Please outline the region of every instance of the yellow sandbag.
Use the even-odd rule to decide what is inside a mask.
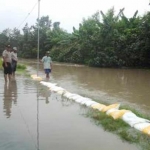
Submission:
[[[35,80],[41,81],[42,79],[42,78],[36,75],[31,75],[31,77]]]
[[[32,78],[34,78],[38,75],[33,74],[35,75],[31,75]]]
[[[150,135],[150,126],[147,127],[142,130],[143,133]]]
[[[103,107],[101,111],[104,112],[108,111],[109,109],[116,108],[118,109],[120,105],[121,104],[114,104],[107,106]]]
[[[100,104],[94,104],[91,106],[93,109],[97,109],[101,111],[104,107],[105,107],[107,106],[102,104],[98,103]]]
[[[112,117],[114,118],[112,119],[118,119],[122,117],[126,112],[129,112],[129,110],[128,110],[122,109],[124,110],[117,110],[115,111],[110,113],[109,115]]]

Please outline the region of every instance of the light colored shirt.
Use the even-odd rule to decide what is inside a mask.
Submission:
[[[4,59],[4,61],[11,63],[12,59],[11,58],[11,53],[9,51],[5,50],[4,50],[2,54],[2,55]]]
[[[11,56],[12,60],[18,61],[17,54],[18,53],[11,52]]]
[[[47,56],[44,56],[42,59],[42,61],[44,65],[44,69],[51,69],[51,65],[52,61],[51,57]]]

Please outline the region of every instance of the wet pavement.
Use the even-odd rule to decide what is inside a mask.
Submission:
[[[0,150],[97,150],[101,149],[104,150],[116,150],[121,148],[123,150],[130,149],[135,150],[139,150],[136,146],[123,141],[117,136],[111,133],[104,131],[100,126],[96,126],[95,123],[90,120],[90,118],[85,117],[86,115],[87,109],[77,104],[62,98],[61,96],[50,92],[49,89],[41,85],[40,83],[22,75],[17,75],[15,80],[13,80],[9,83],[5,84],[3,78],[3,74],[0,70]],[[51,80],[56,81],[52,76]],[[42,74],[42,72],[39,73]]]

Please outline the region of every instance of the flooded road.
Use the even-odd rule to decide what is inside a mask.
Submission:
[[[122,69],[100,68],[95,68],[83,66],[67,64],[63,64],[56,63],[53,65],[53,69],[51,81],[57,83],[62,87],[66,89],[71,92],[79,94],[93,99],[99,102],[108,102],[109,104],[118,102],[121,104],[129,105],[149,114],[150,110],[150,91],[149,93],[150,85],[150,70],[146,69]],[[42,66],[40,67],[41,75],[45,75],[43,73]],[[36,67],[34,63],[34,67]]]
[[[149,114],[150,106],[150,91],[149,93],[150,85],[150,70],[134,69],[116,69],[98,68],[94,68],[82,66],[69,66],[61,65],[57,64],[59,65],[54,65],[53,70],[52,76],[55,82],[58,82],[61,86],[65,87],[70,91],[92,98],[99,102],[108,102],[110,103],[119,102],[122,104],[132,105],[132,106],[137,108],[138,107],[148,112]]]
[[[0,70],[0,150],[100,150],[98,149],[107,150],[113,150],[120,149],[125,150],[127,149],[138,150],[137,146],[122,141],[116,135],[109,133],[105,131],[100,127],[95,125],[90,119],[85,117],[86,112],[87,110],[79,105],[70,101],[63,99],[58,95],[49,91],[49,89],[43,86],[38,82],[36,82],[31,79],[24,76],[17,75],[16,80],[12,80],[9,84],[5,84],[3,78],[3,74]],[[65,76],[65,70],[61,67],[55,66],[55,70],[51,80],[55,81],[59,81],[59,83],[66,86],[71,91],[83,91],[78,89],[75,90],[75,87],[78,87],[79,82],[73,72],[67,73],[67,76]],[[88,86],[84,84],[86,80],[80,83],[82,88]],[[66,78],[66,85],[65,85],[65,81],[61,82],[61,81]],[[59,74],[60,68],[64,70]],[[69,81],[73,77],[75,79],[70,82]],[[40,72],[41,76],[44,73]]]

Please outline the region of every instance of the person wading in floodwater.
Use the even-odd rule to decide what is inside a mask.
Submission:
[[[10,54],[11,49],[10,45],[7,45],[5,49],[2,54],[3,60],[4,75],[5,82],[7,82],[9,78],[9,82],[11,79],[12,70],[11,63],[12,61],[11,56],[11,52]]]
[[[12,63],[12,76],[16,77],[15,76],[15,73],[17,65],[18,58],[17,57],[17,48],[15,47],[13,47],[13,49],[11,53]]]
[[[43,62],[45,74],[46,74],[46,78],[50,78],[50,74],[52,70],[52,60],[50,56],[49,55],[49,51],[47,51],[45,55],[42,59],[41,61]]]

